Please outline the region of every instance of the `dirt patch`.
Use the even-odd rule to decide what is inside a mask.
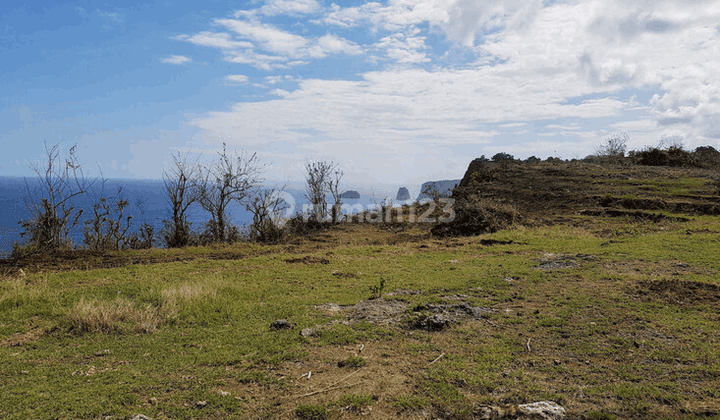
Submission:
[[[422,292],[418,290],[401,289],[397,289],[389,293],[387,293],[387,296],[407,296],[421,294]]]
[[[659,214],[649,213],[637,210],[638,211],[630,211],[607,209],[609,210],[583,210],[579,212],[580,215],[589,216],[612,217],[628,217],[633,218],[639,221],[648,221],[656,223],[662,221],[687,222],[690,220],[682,217],[671,217]]]
[[[387,300],[383,298],[361,301],[347,309],[348,313],[347,317],[349,321],[354,322],[364,321],[379,324],[394,324],[400,322],[408,306],[407,302],[399,300]]]
[[[41,338],[45,334],[45,330],[40,329],[36,329],[23,333],[17,333],[1,341],[0,342],[0,347],[15,347],[22,346],[29,343],[36,341]]]
[[[645,280],[639,282],[631,289],[631,293],[644,298],[649,301],[658,301],[658,300],[677,305],[708,305],[715,306],[720,299],[720,285],[699,282],[676,280]]]
[[[465,319],[473,319],[478,320],[482,318],[482,313],[493,311],[490,309],[486,309],[472,306],[466,302],[455,304],[421,304],[414,307],[412,311],[416,314],[410,316],[406,321],[406,326],[410,328],[431,331],[438,331],[449,327],[453,324]]]
[[[363,273],[349,273],[338,271],[337,270],[332,272],[332,275],[337,277],[344,278],[356,278]]]
[[[283,260],[287,263],[294,264],[329,264],[330,260],[320,257],[310,256],[306,256],[302,258],[295,258]]]
[[[426,303],[417,305],[409,311],[409,304],[403,300],[379,298],[361,301],[351,306],[341,307],[337,304],[331,303],[315,306],[315,308],[331,315],[346,313],[346,320],[340,322],[345,323],[367,322],[375,324],[393,326],[405,329],[422,329],[430,331],[439,331],[461,321],[471,319],[480,320],[483,313],[494,311],[486,308],[475,307],[464,301],[451,304],[440,304]],[[420,293],[412,290],[397,290],[392,294],[399,295],[410,295]],[[329,324],[315,327],[314,330],[321,329],[338,322],[334,321]]]
[[[543,270],[553,270],[578,267],[583,262],[595,261],[594,255],[584,254],[569,255],[563,254],[546,254],[537,261],[540,263],[532,268]]]
[[[599,204],[604,207],[621,207],[626,209],[649,210],[665,210],[677,213],[682,213],[700,215],[716,215],[720,214],[720,204],[716,197],[708,197],[704,191],[694,191],[697,195],[690,194],[677,197],[693,200],[711,201],[709,202],[700,202],[696,201],[686,202],[669,202],[665,200],[628,198],[607,197],[603,197],[599,200]]]
[[[513,244],[520,245],[524,245],[524,243],[520,243],[513,241],[506,241],[490,239],[480,239],[480,244],[484,246],[503,245],[508,245]]]

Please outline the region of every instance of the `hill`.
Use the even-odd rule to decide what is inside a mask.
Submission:
[[[74,252],[34,255],[0,263],[0,357],[3,361],[0,416],[7,419],[156,418],[507,418],[542,407],[565,413],[565,418],[707,418],[720,414],[718,333],[720,288],[718,251],[718,185],[711,170],[656,167],[612,166],[583,162],[516,163],[468,173],[453,194],[458,205],[511,206],[518,216],[506,229],[473,237],[438,237],[429,219],[448,212],[441,206],[426,205],[393,209],[393,220],[365,218],[363,222],[337,224],[275,245],[241,243],[181,249],[156,249],[120,252]]]

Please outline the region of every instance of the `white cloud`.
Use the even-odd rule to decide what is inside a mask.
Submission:
[[[225,33],[216,33],[204,31],[192,36],[182,35],[175,38],[176,39],[190,42],[196,45],[212,47],[229,50],[238,49],[252,48],[253,44],[249,42],[239,41],[233,40],[229,34]]]
[[[243,40],[237,40],[228,33],[218,32],[201,32],[195,35],[181,35],[174,38],[198,45],[212,47],[220,49],[224,52],[226,61],[242,64],[247,64],[266,71],[281,68],[287,68],[307,64],[307,59],[320,59],[333,54],[359,55],[363,53],[363,49],[355,43],[344,38],[331,34],[313,38],[308,38],[285,31],[272,25],[260,22],[251,16],[250,20],[236,19],[216,19],[215,23],[229,29]]]
[[[279,68],[287,68],[289,64],[284,64],[285,58],[278,56],[273,56],[256,53],[252,50],[245,50],[231,53],[226,56],[227,61],[240,64],[247,64],[260,69],[268,71]]]
[[[581,127],[575,126],[566,126],[554,124],[549,124],[544,127],[546,129],[571,130],[579,130],[580,128]]]
[[[285,14],[293,15],[304,14],[310,14],[318,12],[321,7],[315,0],[267,0],[265,5],[264,5],[259,9],[259,13],[270,16]]]
[[[229,76],[225,76],[225,81],[234,84],[243,84],[248,82],[248,76],[244,75],[227,75]]]
[[[190,58],[184,56],[176,55],[172,55],[172,56],[164,58],[163,57],[160,61],[164,63],[171,64],[177,64],[179,65],[186,64],[192,61]]]
[[[425,48],[425,38],[421,36],[407,36],[401,33],[397,33],[383,38],[373,46],[377,49],[385,50],[385,54],[391,59],[400,64],[416,64],[431,61],[424,53],[417,51]],[[417,30],[412,32],[416,34]]]
[[[315,57],[324,57],[331,54],[340,54],[355,55],[362,54],[363,50],[355,43],[346,39],[331,34],[327,34],[317,39],[314,46],[313,46],[309,55]]]
[[[306,46],[308,42],[301,36],[290,33],[276,28],[271,25],[258,22],[235,19],[217,19],[215,22],[226,27],[232,31],[243,37],[253,41],[263,49],[271,52],[293,57],[299,55],[299,51]]]

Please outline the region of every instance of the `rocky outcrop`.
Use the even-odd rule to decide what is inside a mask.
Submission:
[[[454,180],[450,180],[430,181],[422,184],[421,191],[417,198],[418,201],[426,198],[430,198],[432,197],[424,192],[429,190],[427,189],[437,191],[441,197],[449,197],[456,185],[460,183],[461,180],[458,179]]]
[[[411,198],[409,191],[406,187],[400,187],[397,194],[396,199],[401,201],[408,200]]]
[[[341,198],[346,199],[360,199],[360,193],[356,191],[352,190],[347,190],[341,194]]]

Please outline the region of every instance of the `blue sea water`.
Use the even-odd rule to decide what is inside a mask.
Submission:
[[[72,202],[77,208],[81,208],[85,211],[78,224],[71,232],[71,236],[77,247],[83,247],[83,223],[92,213],[92,205],[101,197],[117,197],[118,188],[122,187],[121,196],[131,202],[125,210],[125,216],[133,215],[131,231],[135,231],[143,223],[150,223],[155,227],[156,237],[162,226],[162,220],[169,219],[170,209],[162,181],[156,180],[133,180],[111,179],[102,184],[96,183],[89,191]],[[21,243],[26,239],[21,236],[22,228],[18,222],[32,217],[25,204],[25,198],[29,187],[31,191],[39,186],[37,178],[0,177],[0,257],[7,257],[15,242]],[[252,218],[251,214],[238,204],[232,203],[227,211],[233,224],[242,225],[251,222]],[[210,215],[195,203],[188,211],[188,219],[193,225],[193,229],[198,229],[210,219]],[[294,203],[294,214],[308,204],[302,190],[287,189],[286,192],[291,196],[286,198]],[[357,200],[344,200],[345,203],[355,209],[354,214],[359,210],[371,208],[376,200],[371,196],[363,195]],[[160,246],[158,240],[153,246]],[[394,201],[395,205],[402,204]]]

